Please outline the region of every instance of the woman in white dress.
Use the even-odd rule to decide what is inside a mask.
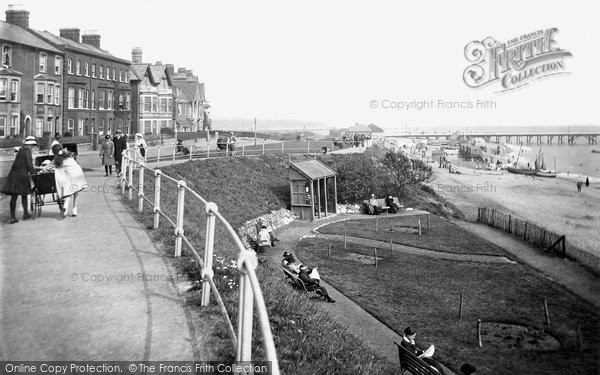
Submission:
[[[135,150],[138,162],[144,163],[146,161],[146,157],[147,145],[141,133],[136,133],[135,146]]]
[[[61,212],[62,216],[66,218],[68,211],[73,217],[78,215],[77,203],[79,192],[86,188],[88,185],[86,181],[81,167],[68,151],[59,145],[55,145],[52,150],[56,156],[52,162],[55,175],[55,179],[57,194],[64,202]]]

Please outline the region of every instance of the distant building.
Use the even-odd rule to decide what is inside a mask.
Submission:
[[[62,99],[61,90],[63,83],[63,73],[62,68],[65,53],[43,39],[30,32],[29,25],[29,11],[10,6],[6,13],[6,22],[0,20],[0,47],[2,51],[2,65],[0,69],[0,138],[18,136],[22,137],[32,135],[40,137],[45,132],[53,133],[61,130],[62,118]]]
[[[142,62],[142,49],[136,46],[132,51],[132,59],[130,81],[132,89],[132,110],[134,114],[132,120],[132,133],[153,134],[159,134],[162,128],[169,128],[175,130],[174,123],[173,90],[173,79],[167,65],[162,64],[160,61],[152,64]]]
[[[185,68],[180,68],[173,75],[173,89],[175,100],[175,117],[177,130],[186,132],[210,129],[210,124],[207,110],[211,107],[205,99],[204,84],[199,81],[198,77],[194,75],[192,71]]]
[[[365,137],[370,138],[371,138],[372,134],[373,131],[367,126],[362,124],[356,123],[355,125],[349,128],[348,129],[348,133],[354,135],[354,134],[367,136]]]
[[[47,31],[32,31],[37,35],[51,43],[65,53],[65,60],[63,65],[63,108],[64,114],[63,127],[57,132],[64,133],[69,133],[77,136],[96,133],[101,135],[114,133],[117,129],[126,133],[130,133],[131,117],[131,87],[129,83],[129,61],[115,57],[104,50],[100,48],[101,35],[94,31],[88,32],[82,35],[79,28],[62,28],[59,37]]]
[[[383,129],[374,124],[369,124],[368,126],[371,131],[371,136],[373,140],[381,140],[385,138]]]

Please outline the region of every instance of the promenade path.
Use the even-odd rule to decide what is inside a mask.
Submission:
[[[90,187],[80,194],[79,216],[61,219],[56,205],[50,205],[43,208],[41,217],[11,225],[6,222],[9,217],[8,196],[0,197],[0,305],[0,360],[189,360],[206,358],[197,341],[196,329],[192,323],[192,313],[175,291],[172,280],[176,277],[150,239],[146,231],[135,219],[121,201],[121,194],[115,194],[116,177],[104,178],[104,172],[98,168],[94,171],[85,172]],[[18,206],[18,218],[23,216]]]

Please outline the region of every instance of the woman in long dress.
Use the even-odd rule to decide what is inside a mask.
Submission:
[[[19,150],[14,161],[6,181],[1,190],[2,193],[11,196],[10,203],[10,212],[11,216],[10,223],[13,224],[19,221],[16,217],[16,202],[20,194],[23,210],[23,221],[32,217],[28,212],[27,197],[32,191],[31,187],[30,174],[35,172],[32,155],[32,148],[38,145],[34,136],[28,136]]]
[[[101,144],[100,156],[102,160],[102,164],[105,169],[105,177],[112,174],[112,166],[114,163],[114,143],[110,140],[110,135],[105,135],[105,141]]]
[[[70,213],[73,217],[78,215],[77,203],[79,192],[86,188],[88,185],[86,181],[81,167],[68,151],[59,145],[52,147],[55,154],[55,158],[53,162],[54,166],[55,180],[57,193],[59,197],[65,201],[61,210],[63,217],[66,217],[71,205]]]
[[[137,159],[140,163],[144,163],[146,159],[147,145],[141,133],[136,133],[135,146],[135,151],[137,155],[139,155]]]

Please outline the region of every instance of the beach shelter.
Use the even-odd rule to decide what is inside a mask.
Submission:
[[[306,161],[290,162],[289,174],[291,198],[291,209],[297,217],[303,220],[314,220],[329,216],[337,213],[337,199],[336,172],[317,160],[304,160]]]

